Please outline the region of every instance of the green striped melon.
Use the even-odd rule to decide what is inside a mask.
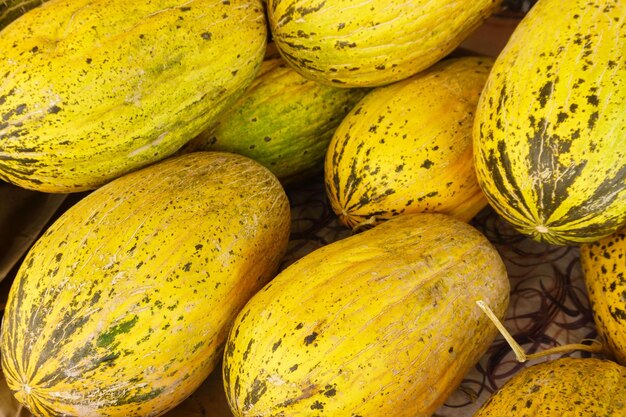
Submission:
[[[618,0],[604,0],[592,2],[585,0],[542,0],[536,4],[524,18],[497,59],[480,99],[476,115],[474,133],[475,163],[479,182],[490,203],[499,214],[522,233],[540,241],[564,245],[595,241],[611,234],[626,223],[626,98],[626,3]]]
[[[45,233],[29,251],[11,287],[0,334],[2,368],[14,396],[37,416],[83,416],[132,417],[160,415],[185,399],[201,384],[218,362],[232,321],[245,302],[273,276],[286,249],[290,226],[289,203],[280,183],[268,170],[249,158],[229,153],[196,152],[169,159],[118,178],[90,194],[66,211]]]
[[[301,76],[279,56],[264,61],[255,79],[240,99],[225,112],[216,123],[187,144],[186,148],[197,150],[211,150],[235,152],[249,157],[264,165],[286,185],[294,184],[322,171],[324,157],[329,143],[335,130],[345,116],[370,89],[347,89],[324,85]]]

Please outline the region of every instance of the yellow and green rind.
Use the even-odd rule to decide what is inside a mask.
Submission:
[[[443,214],[405,214],[363,232],[327,245],[303,257],[285,269],[251,299],[237,317],[229,335],[225,351],[223,369],[226,394],[235,416],[303,416],[363,417],[386,416],[407,417],[431,415],[457,386],[466,373],[484,353],[498,331],[476,305],[476,300],[484,299],[501,318],[508,307],[509,285],[505,267],[496,250],[478,231],[467,224]]]
[[[388,86],[375,88],[356,105],[337,128],[329,146],[325,162],[325,182],[326,192],[333,210],[344,224],[353,228],[365,224],[375,224],[403,213],[422,212],[441,212],[468,221],[488,204],[477,182],[472,159],[472,127],[476,105],[493,62],[492,58],[464,57],[445,60],[418,74]]]
[[[3,56],[0,66],[0,179],[23,187],[46,192],[73,192],[96,188],[120,175],[169,156],[213,122],[245,89],[252,81],[265,53],[267,26],[261,0],[122,1],[50,0],[13,21],[2,33],[0,44]]]
[[[521,232],[537,240],[562,245],[591,242],[611,234],[626,222],[626,68],[626,3],[615,0],[603,0],[599,2],[544,0],[537,3],[524,18],[497,59],[480,100],[475,123],[475,163],[480,184],[490,203],[498,213]]]
[[[389,0],[382,2],[366,2],[359,0],[268,0],[267,5],[269,25],[278,49],[288,62],[304,76],[322,83],[342,87],[373,87],[388,84],[408,77],[434,64],[453,50],[477,27],[500,6],[500,0]]]
[[[324,155],[334,131],[343,118],[366,93],[367,89],[346,89],[327,86],[302,77],[281,58],[277,57],[264,61],[256,78],[241,98],[210,128],[203,132],[186,146],[192,149],[229,151],[248,156],[267,167],[286,185],[295,183],[323,170]]]
[[[487,401],[472,417],[500,417],[504,416],[527,417],[614,417],[626,415],[626,368],[611,361],[592,358],[562,358],[529,366],[516,374],[487,400]]]
[[[626,230],[620,230],[612,235],[590,244],[580,245],[580,260],[595,324],[599,334],[606,345],[619,363],[626,366]]]
[[[199,152],[165,160],[114,180],[85,197],[61,216],[35,244],[26,257],[11,288],[0,335],[2,369],[16,398],[38,416],[157,416],[179,403],[196,389],[211,371],[220,358],[228,330],[238,311],[251,296],[274,276],[287,244],[290,225],[289,203],[280,183],[266,168],[248,158],[234,154]]]
[[[0,31],[14,20],[28,11],[46,2],[48,0],[2,0],[0,3]]]

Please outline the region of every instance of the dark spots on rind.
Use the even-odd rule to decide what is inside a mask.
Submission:
[[[418,202],[422,202],[423,200],[437,196],[440,193],[437,191],[432,191],[422,196],[417,199]]]
[[[599,113],[596,111],[589,116],[588,123],[588,128],[589,130],[593,130],[597,121],[599,117]]]
[[[282,340],[283,339],[279,339],[276,343],[273,344],[272,348],[272,352],[275,352],[281,344]]]
[[[330,398],[331,397],[335,396],[337,392],[336,387],[336,385],[326,385],[325,390],[323,393],[325,396]]]
[[[318,335],[318,333],[316,332],[312,332],[312,333],[304,338],[304,343],[305,345],[309,345],[314,342]]]
[[[337,41],[335,44],[335,48],[337,49],[354,48],[358,45],[354,42],[344,41]]]
[[[419,166],[422,168],[428,169],[432,167],[434,164],[431,160],[427,159]]]
[[[91,306],[95,306],[99,301],[101,297],[101,291],[99,290],[94,293],[91,299],[90,304]]]
[[[541,108],[544,108],[546,105],[548,100],[551,96],[553,91],[554,86],[554,82],[553,81],[549,81],[544,84],[544,86],[540,89],[538,98]]]
[[[129,404],[138,403],[142,403],[154,398],[158,397],[164,391],[164,387],[157,387],[159,388],[154,388],[147,392],[141,392],[135,393],[126,397],[121,398],[117,401],[117,405]]]
[[[254,343],[254,339],[250,339],[246,349],[244,352],[242,357],[243,361],[246,361],[251,350],[251,348]]]
[[[587,101],[590,105],[595,106],[597,107],[599,104],[599,100],[597,95],[595,94],[591,94],[586,97],[587,99]]]
[[[234,342],[233,341],[229,341],[226,346],[225,353],[223,354],[228,357],[232,357],[234,354],[236,346]],[[238,327],[237,330],[237,334],[239,330],[239,328]]]
[[[205,32],[201,34],[202,39],[207,40],[211,40],[212,38],[212,33],[210,32]]]
[[[316,400],[310,407],[311,409],[316,410],[323,410],[324,408],[324,403],[319,402],[321,401]]]
[[[263,394],[267,391],[267,387],[265,382],[256,377],[254,380],[250,389],[245,396],[243,405],[245,410],[248,410],[254,406],[259,400]]]
[[[130,332],[132,328],[136,325],[139,317],[135,315],[131,318],[119,324],[113,326],[106,331],[100,334],[97,340],[97,346],[104,347],[112,344],[115,339],[118,335]]]
[[[284,25],[293,20],[296,15],[304,16],[308,14],[313,13],[320,10],[324,6],[326,2],[322,1],[317,5],[310,7],[296,7],[295,4],[291,4],[286,10],[284,14],[277,19],[279,21]]]

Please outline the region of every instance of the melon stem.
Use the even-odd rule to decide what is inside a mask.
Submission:
[[[570,352],[575,350],[579,350],[597,354],[604,353],[604,347],[600,342],[594,339],[587,339],[591,344],[576,343],[557,346],[543,351],[530,354],[525,352],[521,346],[516,342],[514,338],[497,317],[486,303],[482,299],[475,302],[494,324],[512,349],[516,357],[517,361],[522,363],[526,361],[543,357],[558,353]]]

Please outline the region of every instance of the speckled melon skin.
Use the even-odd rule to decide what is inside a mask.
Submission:
[[[485,404],[472,417],[502,417],[506,416],[525,417],[616,417],[626,415],[626,368],[610,361],[593,358],[561,358],[527,367],[516,374],[487,400]]]
[[[499,318],[504,316],[509,298],[509,283],[505,267],[496,250],[476,229],[447,215],[418,213],[399,216],[366,231],[327,245],[308,254],[286,268],[250,300],[237,316],[225,348],[223,371],[226,394],[235,417],[296,417],[324,416],[341,417],[417,417],[430,416],[441,406],[469,370],[484,353],[497,334],[496,328],[475,303],[480,298],[493,308]]]
[[[1,32],[0,46],[3,56],[0,66],[0,179],[22,187],[45,192],[73,192],[94,189],[121,175],[169,156],[213,122],[245,89],[252,81],[265,53],[267,26],[261,0],[160,0],[156,1],[96,0],[51,0],[17,18]]]
[[[178,404],[198,387],[219,360],[230,324],[245,302],[273,276],[286,249],[290,225],[289,203],[280,182],[265,168],[248,158],[229,153],[197,152],[163,161],[115,180],[93,192],[65,212],[31,248],[11,288],[1,328],[0,343],[2,366],[9,386],[17,398],[37,416],[158,416]]]
[[[598,332],[606,345],[619,363],[626,366],[626,230],[622,230],[591,244],[580,245],[580,260],[594,319]]]
[[[494,60],[482,57],[464,57],[441,61],[427,70],[391,85],[373,89],[357,104],[336,129],[327,151],[325,161],[325,188],[330,204],[342,223],[352,228],[376,224],[403,213],[428,212],[446,213],[464,221],[470,220],[488,204],[478,184],[472,160],[473,156],[472,127],[476,105]]]
[[[373,1],[351,0],[268,0],[267,5],[270,28],[275,42],[280,52],[290,64],[304,76],[322,83],[342,87],[373,87],[388,84],[408,77],[434,64],[450,53],[477,27],[500,6],[501,0],[397,0]]]
[[[537,240],[559,245],[574,245],[596,241],[616,231],[626,224],[626,84],[626,3],[619,0],[604,0],[591,2],[587,0],[542,0],[533,7],[520,23],[497,58],[478,105],[475,121],[474,144],[475,165],[481,187],[493,208],[519,231]]]

